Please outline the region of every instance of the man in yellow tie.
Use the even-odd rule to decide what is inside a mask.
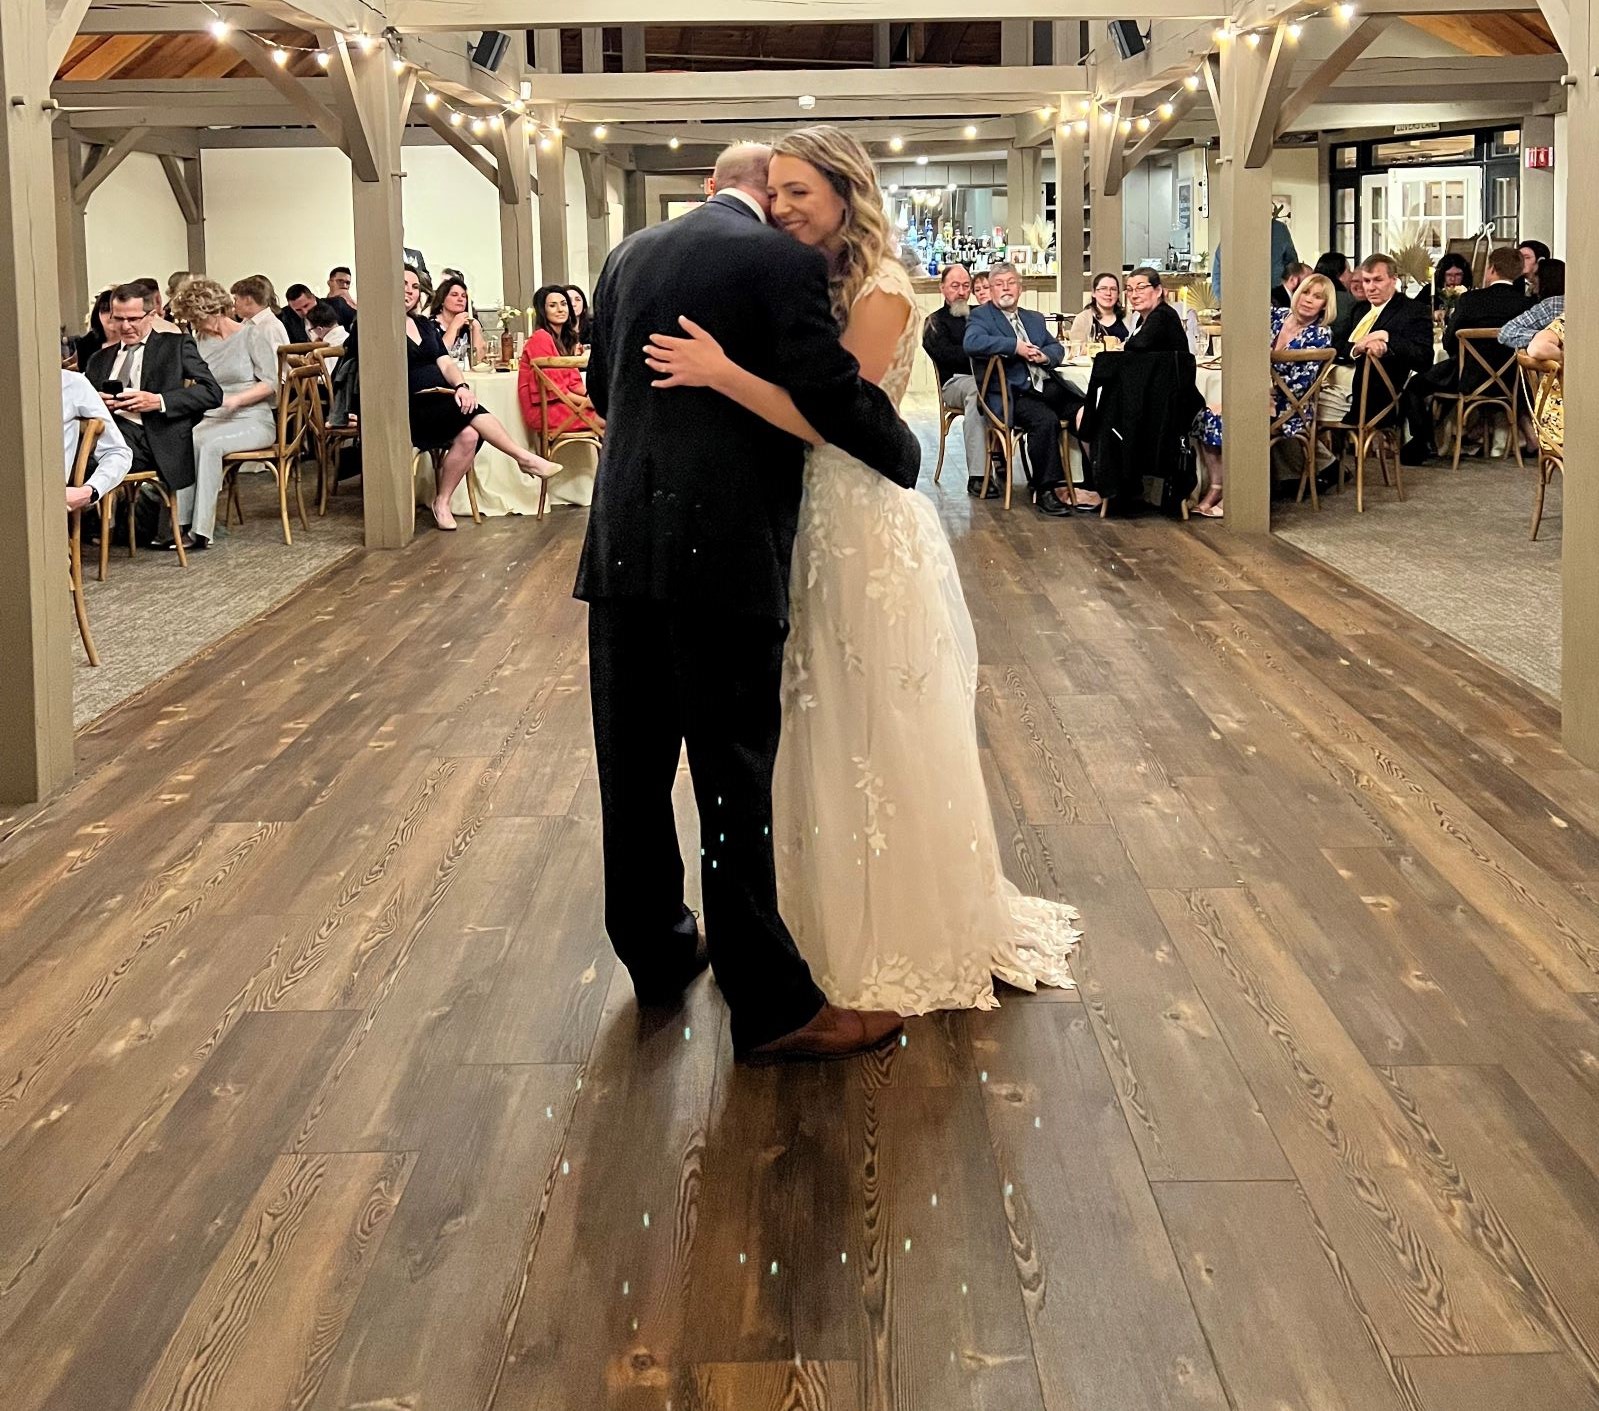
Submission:
[[[1340,361],[1321,396],[1322,419],[1344,421],[1359,404],[1360,391],[1370,359],[1381,359],[1397,396],[1410,376],[1433,361],[1432,325],[1429,311],[1421,301],[1410,299],[1399,290],[1397,264],[1387,254],[1373,254],[1360,265],[1364,297],[1334,329],[1334,344]],[[1367,416],[1370,421],[1391,413],[1396,403],[1379,379],[1368,394]]]

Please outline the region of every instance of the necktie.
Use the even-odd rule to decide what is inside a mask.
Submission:
[[[1017,312],[1011,311],[1006,315],[1019,341],[1029,341],[1025,326]],[[1028,363],[1027,368],[1029,385],[1035,390],[1040,390],[1043,385],[1043,372],[1034,364]]]
[[[125,346],[115,363],[112,374],[113,379],[122,381],[126,391],[140,389],[140,376],[142,372],[142,353],[146,345],[142,341],[133,345]],[[117,413],[123,418],[136,424],[142,425],[142,415],[131,410]]]
[[[1355,327],[1351,335],[1351,342],[1357,342],[1367,336],[1372,330],[1386,305],[1374,305]]]

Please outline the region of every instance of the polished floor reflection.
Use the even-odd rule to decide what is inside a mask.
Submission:
[[[1050,520],[969,501],[948,471],[936,495],[955,536],[984,651],[979,727],[1007,868],[1022,887],[1081,907],[1080,991],[1009,997],[997,1013],[913,1020],[905,1043],[870,1061],[786,1070],[734,1069],[718,994],[701,981],[679,1013],[642,1019],[600,933],[582,609],[567,597],[583,521],[576,511],[425,536],[406,554],[361,556],[92,729],[75,789],[0,844],[0,1367],[6,1410],[644,1408],[654,1411],[1141,1411],[1145,1408],[1562,1411],[1599,1404],[1599,782],[1563,755],[1547,703],[1277,541],[1238,544],[1216,526]]]

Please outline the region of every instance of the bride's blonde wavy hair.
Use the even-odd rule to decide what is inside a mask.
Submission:
[[[833,311],[842,327],[847,321],[852,304],[886,258],[894,252],[895,240],[878,184],[876,171],[868,152],[857,139],[833,125],[819,125],[792,131],[773,144],[772,153],[805,161],[821,172],[845,205],[841,233],[844,248],[834,265],[830,288]]]

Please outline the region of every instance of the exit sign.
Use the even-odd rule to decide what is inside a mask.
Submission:
[[[1554,152],[1551,146],[1537,146],[1525,149],[1525,167],[1530,170],[1548,170],[1554,168]]]

